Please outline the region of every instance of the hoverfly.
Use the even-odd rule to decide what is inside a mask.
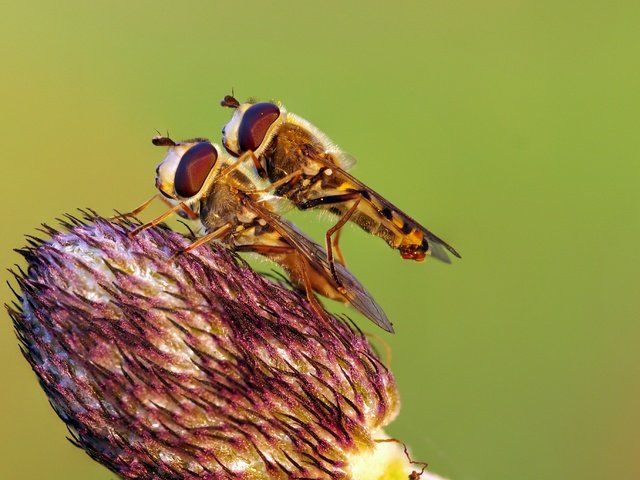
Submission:
[[[265,189],[260,189],[254,174],[243,166],[241,162],[225,153],[220,147],[202,138],[176,143],[168,137],[160,136],[152,139],[153,145],[169,147],[167,154],[156,170],[156,185],[164,201],[173,206],[166,213],[132,231],[132,235],[158,224],[173,213],[182,212],[192,219],[199,219],[206,233],[180,253],[192,250],[209,241],[217,240],[238,252],[251,252],[260,254],[282,266],[288,273],[293,284],[299,288],[304,288],[311,303],[320,315],[325,314],[312,292],[316,292],[328,298],[349,303],[364,315],[386,331],[393,332],[392,325],[381,308],[357,279],[343,265],[338,265],[335,277],[324,249],[290,223],[277,215],[269,197],[264,195]],[[127,215],[135,215],[144,209],[157,195]]]
[[[338,244],[341,227],[350,219],[366,231],[383,239],[405,259],[421,261],[428,255],[450,264],[446,251],[460,258],[456,250],[346,171],[353,164],[353,160],[312,124],[287,110],[281,105],[270,102],[255,103],[251,101],[242,104],[231,95],[226,95],[220,104],[235,110],[232,118],[223,129],[223,145],[232,156],[252,160],[262,178],[266,178],[274,185],[274,194],[289,199],[298,209],[321,208],[340,216],[339,220],[325,235],[326,247],[333,274],[335,270],[333,255],[334,248],[340,263],[345,264]]]

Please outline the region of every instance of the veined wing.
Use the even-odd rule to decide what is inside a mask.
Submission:
[[[331,272],[330,264],[325,249],[298,229],[294,225],[259,205],[252,202],[248,207],[261,217],[295,249],[313,269],[322,274],[327,282],[334,288],[340,292],[343,296],[353,307],[380,327],[389,332],[394,331],[391,323],[382,309],[362,284],[341,264],[336,262],[335,267],[336,273],[341,285],[336,283]]]
[[[380,221],[393,226],[395,230],[405,234],[414,230],[420,231],[424,237],[429,242],[431,249],[431,254],[434,258],[450,264],[450,260],[445,251],[445,249],[458,258],[462,256],[450,245],[427,229],[385,198],[344,170],[336,167],[336,165],[319,158],[313,159],[321,162],[327,167],[332,169],[332,181],[341,183],[339,190],[347,192],[350,191],[357,191],[362,192],[362,198],[366,201],[378,212]],[[307,199],[312,202],[314,199]]]

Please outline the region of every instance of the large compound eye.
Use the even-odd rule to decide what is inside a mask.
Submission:
[[[182,157],[176,171],[174,183],[176,193],[181,197],[186,198],[192,197],[198,193],[202,187],[206,179],[216,162],[218,154],[215,148],[211,143],[205,142],[199,142],[190,148]]]
[[[280,114],[279,108],[274,103],[257,103],[249,108],[244,114],[238,130],[238,145],[241,152],[245,152],[249,150],[254,151],[258,149],[271,125],[277,120]]]

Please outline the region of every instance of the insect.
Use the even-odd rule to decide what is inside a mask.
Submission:
[[[274,213],[275,207],[258,184],[259,180],[240,161],[229,156],[218,146],[202,138],[176,143],[168,137],[160,136],[152,139],[153,145],[169,147],[167,154],[156,170],[156,185],[162,197],[172,208],[162,215],[132,231],[131,236],[158,224],[173,213],[182,212],[189,218],[200,220],[206,233],[180,253],[192,250],[209,241],[217,240],[237,251],[258,253],[279,264],[287,271],[293,284],[305,289],[309,299],[320,314],[324,313],[312,291],[332,299],[349,303],[364,315],[386,331],[393,332],[392,325],[381,308],[357,279],[343,265],[338,265],[335,278],[325,250],[290,223]],[[134,215],[146,208],[156,195],[127,215]]]
[[[235,110],[232,118],[223,129],[223,145],[232,156],[252,161],[261,177],[269,180],[274,186],[274,194],[288,199],[299,209],[321,208],[340,216],[339,221],[325,233],[325,242],[332,273],[336,273],[333,250],[341,264],[345,264],[339,245],[340,230],[347,221],[354,222],[366,231],[383,239],[405,259],[421,261],[428,255],[449,263],[447,251],[460,258],[456,250],[403,212],[383,197],[348,173],[353,160],[312,124],[275,103],[269,102],[248,102],[242,104],[231,95],[226,95],[220,104]]]

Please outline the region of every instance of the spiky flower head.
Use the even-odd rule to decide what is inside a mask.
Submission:
[[[125,479],[376,479],[406,478],[414,470],[397,444],[379,441],[387,438],[382,429],[398,414],[399,400],[393,376],[377,356],[362,333],[342,319],[316,313],[303,294],[263,278],[232,253],[222,247],[208,246],[174,257],[190,240],[161,226],[129,238],[130,222],[110,222],[89,214],[83,221],[71,218],[62,233],[46,226],[50,238],[19,251],[27,258],[28,271],[17,275],[19,302],[9,309],[24,353],[56,411],[72,432],[75,443],[97,460]]]

